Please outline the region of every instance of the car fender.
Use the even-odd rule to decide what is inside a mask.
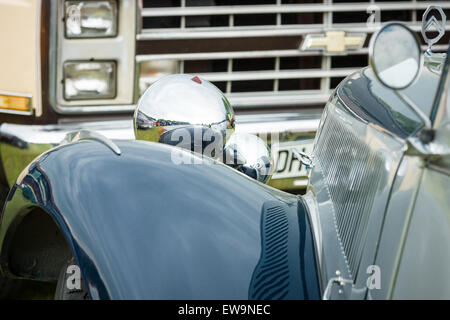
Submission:
[[[120,156],[99,141],[81,141],[56,147],[38,157],[20,175],[9,194],[0,225],[0,239],[2,268],[8,270],[8,250],[14,230],[27,213],[36,208],[50,216],[62,234],[78,264],[90,296],[95,299],[223,299],[286,298],[290,299],[319,298],[319,293],[312,238],[306,211],[297,197],[263,185],[216,161],[168,145],[139,141],[115,141],[121,151]],[[188,163],[177,164],[172,158],[178,151]]]

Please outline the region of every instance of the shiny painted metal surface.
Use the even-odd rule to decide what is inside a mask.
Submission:
[[[193,151],[198,151],[203,154],[208,151],[207,156],[216,157],[222,155],[223,149],[228,137],[234,130],[235,124],[234,111],[227,99],[219,89],[209,82],[194,75],[178,74],[164,77],[149,87],[139,100],[134,116],[135,135],[137,139],[174,145]]]
[[[391,194],[388,207],[386,211],[381,234],[378,246],[378,251],[374,263],[379,266],[382,271],[382,276],[379,290],[372,290],[368,292],[368,299],[387,299],[392,298],[392,293],[403,247],[408,227],[408,222],[411,216],[414,202],[418,192],[423,172],[423,160],[417,157],[403,157],[401,164],[398,169],[395,180],[392,186]],[[416,236],[421,237],[420,233]]]
[[[409,164],[399,175],[401,184],[393,193],[393,198],[402,201],[391,201],[389,205],[390,221],[397,225],[402,222],[398,217],[399,210],[405,201],[404,197],[409,193],[413,195],[410,207],[406,211],[408,216],[403,225],[397,259],[391,269],[388,290],[383,290],[381,296],[396,299],[448,299],[450,295],[450,274],[448,266],[450,262],[450,202],[449,198],[450,182],[450,115],[449,108],[450,90],[449,58],[448,54],[443,69],[442,76],[433,109],[430,115],[435,132],[434,139],[422,148],[423,153],[408,155],[404,161]],[[381,240],[381,245],[396,243],[394,235],[384,231]],[[377,262],[389,266],[389,257],[381,253],[377,258]],[[389,225],[385,223],[387,229]]]
[[[427,167],[423,172],[415,201],[414,209],[410,213],[410,218],[406,235],[404,235],[401,259],[397,267],[397,273],[394,280],[393,289],[390,293],[390,298],[397,299],[450,299],[450,272],[448,266],[450,262],[450,199],[448,191],[450,190],[450,177],[448,172],[444,173]]]
[[[369,68],[365,68],[349,77],[341,83],[337,91],[340,100],[348,107],[349,111],[363,122],[370,123],[399,137],[405,139],[414,134],[423,126],[421,120],[405,101],[391,90],[387,88],[377,81],[373,71]],[[416,82],[406,89],[402,90],[402,94],[414,102],[421,110],[425,114],[430,114],[435,92],[439,82],[439,75],[427,68],[422,68],[422,72]],[[431,94],[423,94],[424,91]]]
[[[246,133],[236,133],[236,132],[231,135],[226,144],[224,150],[224,163],[263,183],[267,183],[271,177],[274,169],[273,157],[271,153],[271,149],[267,146],[266,142],[254,135]]]
[[[24,208],[37,206],[49,213],[62,231],[80,266],[90,294],[92,298],[133,299],[237,299],[258,298],[319,299],[319,292],[311,232],[305,207],[299,198],[263,185],[216,161],[182,150],[192,161],[199,160],[200,164],[174,164],[170,157],[175,147],[142,141],[115,141],[123,154],[116,156],[107,146],[95,141],[82,141],[57,147],[39,157],[24,170],[10,194],[0,225],[0,244],[4,244],[13,231],[12,226]],[[287,254],[274,259],[269,250],[274,244]],[[261,274],[271,283],[280,283],[276,291],[260,282]],[[275,242],[271,234],[275,227],[284,240]],[[2,248],[3,260],[8,249]]]

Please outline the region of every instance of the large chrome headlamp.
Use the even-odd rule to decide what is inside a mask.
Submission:
[[[108,1],[65,1],[65,34],[67,38],[90,38],[113,37],[117,36],[117,1],[112,0]]]
[[[234,111],[224,94],[210,82],[193,75],[181,74],[176,74],[163,77],[149,87],[139,100],[134,117],[135,133],[136,139],[163,143],[187,149],[214,158],[222,156],[223,148],[228,138],[234,130]]]

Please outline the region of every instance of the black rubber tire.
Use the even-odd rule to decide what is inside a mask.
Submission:
[[[70,275],[66,271],[70,265],[76,265],[75,260],[76,259],[72,258],[66,262],[61,269],[60,272],[55,292],[55,300],[90,300],[89,295],[85,288],[85,287],[83,282],[81,278],[81,289],[69,289],[66,284],[67,280]]]

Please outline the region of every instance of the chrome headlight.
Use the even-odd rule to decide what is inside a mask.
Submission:
[[[117,1],[65,1],[65,34],[67,38],[88,38],[111,37],[115,37],[117,34]]]
[[[68,62],[64,63],[64,98],[67,100],[92,99],[99,99],[114,98],[116,94],[116,63],[112,61],[107,62],[103,61],[94,62],[90,61],[84,62]]]
[[[233,109],[222,92],[210,82],[193,75],[183,74],[167,75],[151,85],[141,97],[136,108],[134,116],[135,139],[162,143],[188,149],[206,156],[216,158],[222,155],[224,145],[228,137],[234,130],[235,126]]]

